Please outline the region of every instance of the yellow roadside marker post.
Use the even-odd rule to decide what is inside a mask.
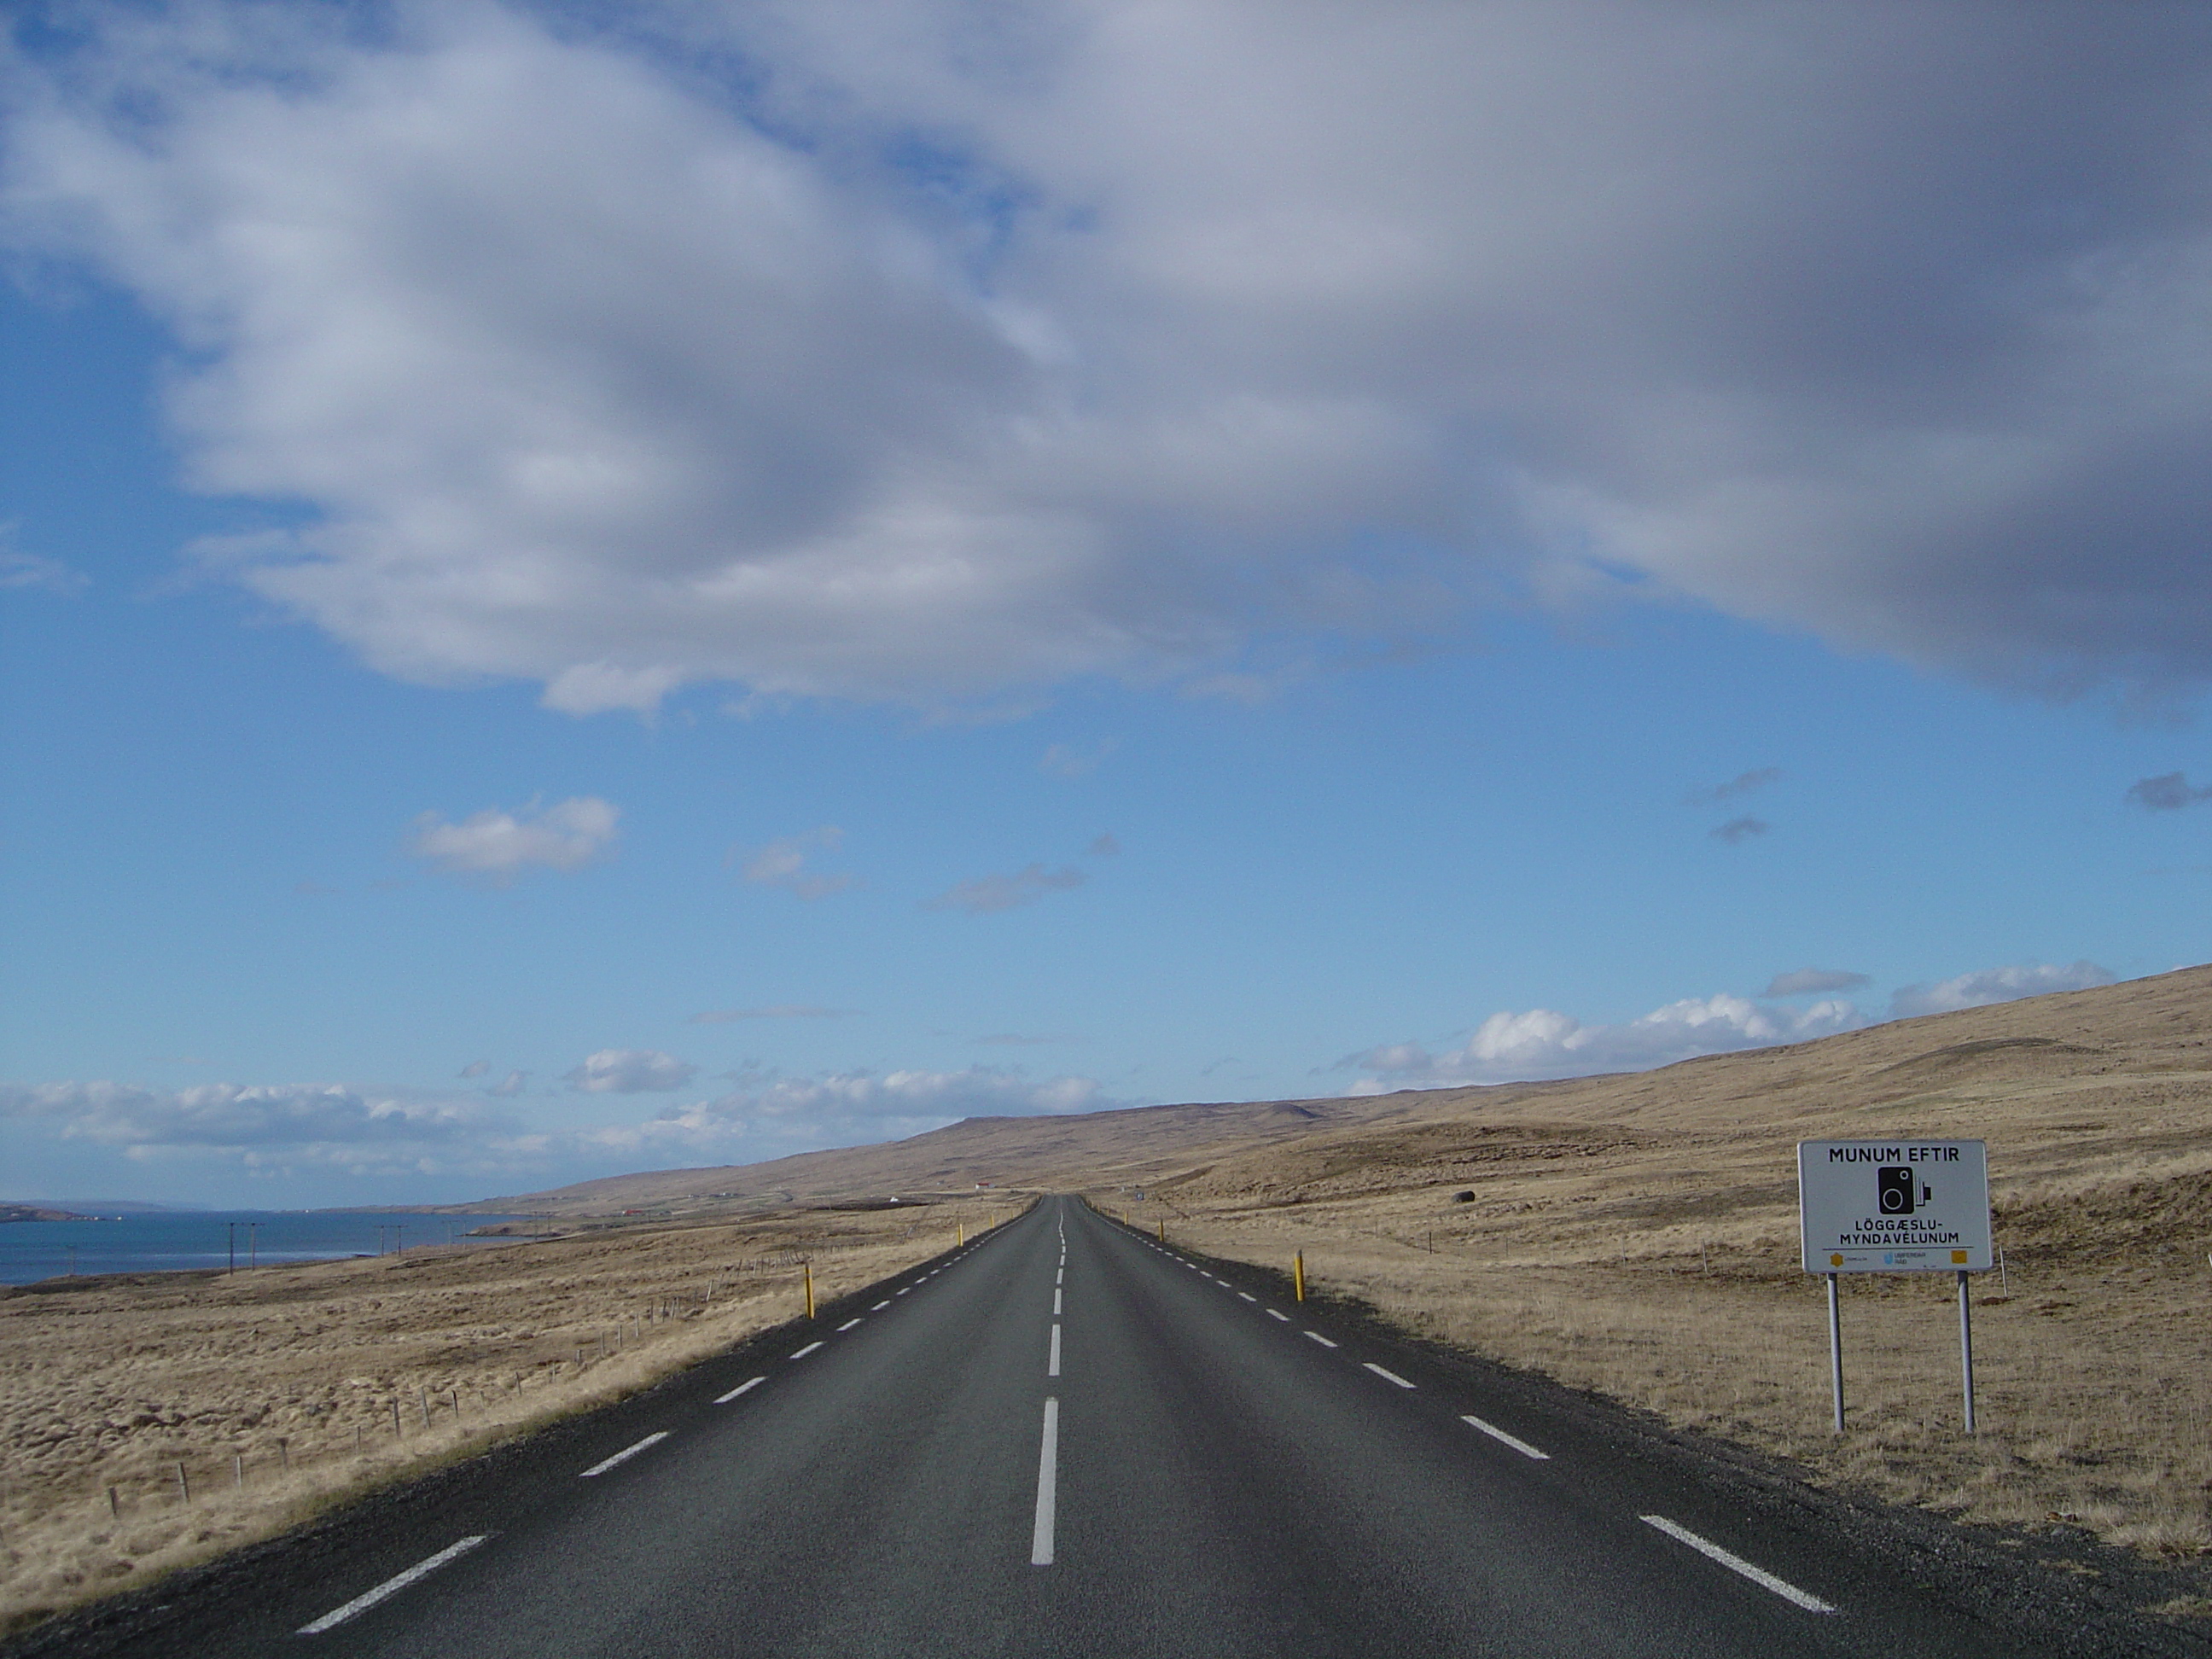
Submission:
[[[810,1321],[816,1317],[816,1304],[811,1270],[811,1262],[802,1264],[805,1287],[805,1315]]]
[[[965,1239],[964,1231],[964,1223],[957,1224],[958,1231],[957,1241],[959,1245],[964,1247]]]
[[[1164,1222],[1163,1218],[1158,1224],[1158,1240],[1161,1243],[1164,1244]]]
[[[1302,1250],[1294,1255],[1294,1279],[1295,1299],[1301,1304],[1305,1298],[1305,1279]]]

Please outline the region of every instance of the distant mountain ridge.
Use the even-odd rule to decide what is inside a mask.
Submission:
[[[1299,1100],[1172,1104],[1066,1115],[972,1118],[899,1141],[798,1154],[762,1164],[647,1172],[602,1178],[538,1193],[493,1198],[447,1209],[457,1213],[607,1214],[627,1209],[746,1207],[973,1190],[979,1185],[1030,1188],[1070,1181],[1138,1183],[1167,1169],[1183,1169],[1213,1147],[1224,1153],[1302,1137],[1320,1129],[1374,1124],[1439,1108],[1439,1092]],[[1451,1100],[1471,1091],[1448,1090],[1441,1097]]]

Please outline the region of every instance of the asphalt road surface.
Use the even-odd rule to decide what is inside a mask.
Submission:
[[[1814,1517],[1788,1523],[1510,1395],[1478,1398],[1464,1378],[1247,1280],[1237,1284],[1069,1200],[1054,1199],[956,1253],[832,1310],[796,1338],[702,1364],[672,1385],[532,1442],[530,1452],[440,1479],[368,1519],[325,1528],[70,1640],[66,1651],[300,1659],[689,1659],[692,1656],[1907,1656],[1921,1659],[2039,1652]]]

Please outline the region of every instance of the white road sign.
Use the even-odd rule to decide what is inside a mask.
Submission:
[[[1798,1146],[1801,1232],[1804,1270],[1813,1273],[1989,1270],[1993,1265],[1984,1141],[1942,1140],[1802,1141]]]

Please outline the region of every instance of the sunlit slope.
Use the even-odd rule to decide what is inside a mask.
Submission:
[[[2044,1166],[2076,1170],[2102,1137],[2117,1159],[2195,1145],[2212,1121],[2212,967],[2200,967],[2114,986],[1893,1023],[1806,1043],[1684,1062],[1656,1071],[1520,1085],[1297,1101],[1172,1105],[1065,1116],[972,1119],[900,1142],[799,1155],[759,1164],[632,1174],[471,1206],[586,1215],[623,1209],[844,1200],[974,1187],[1086,1188],[1195,1179],[1213,1191],[1313,1183],[1399,1188],[1480,1166],[1504,1139],[1542,1144],[1553,1160],[1654,1141],[1680,1148],[1709,1135],[1734,1143],[1733,1165],[1752,1145],[1816,1136],[1910,1132],[1985,1135],[2005,1144],[2002,1173],[2015,1181]]]

